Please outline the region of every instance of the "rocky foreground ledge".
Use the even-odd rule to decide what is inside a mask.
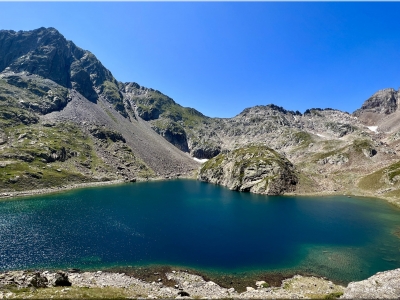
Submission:
[[[298,276],[283,280],[280,287],[269,287],[265,281],[256,281],[253,287],[247,287],[245,292],[239,293],[233,288],[224,288],[211,281],[206,281],[200,276],[181,271],[171,271],[160,277],[166,278],[151,282],[147,282],[122,273],[115,273],[98,271],[94,272],[80,272],[76,270],[53,272],[46,271],[42,272],[15,271],[0,273],[0,299],[75,298],[148,298],[152,299],[161,298],[211,298],[215,299],[228,298],[264,299],[273,298],[297,299],[306,298],[332,299],[337,298],[358,298],[391,299],[400,297],[400,269],[379,273],[363,281],[350,283],[346,289],[323,278]]]

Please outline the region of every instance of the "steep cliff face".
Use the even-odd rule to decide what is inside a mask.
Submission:
[[[398,107],[398,91],[396,91],[392,88],[387,88],[389,89],[384,89],[377,92],[364,102],[360,109],[356,110],[353,115],[359,116],[363,112],[369,112],[381,114],[388,114],[392,113],[396,111]]]
[[[201,167],[198,177],[199,180],[205,181],[226,186],[231,190],[248,191],[255,193],[271,195],[277,195],[289,192],[294,191],[298,182],[298,178],[293,164],[284,157],[268,147],[262,146],[251,146],[237,149],[229,153],[219,155],[208,161]]]
[[[377,126],[377,130],[381,132],[395,131],[400,129],[399,125],[397,121],[400,116],[399,107],[400,93],[392,88],[387,88],[377,92],[364,102],[360,109],[356,110],[353,114],[364,124],[370,126]]]

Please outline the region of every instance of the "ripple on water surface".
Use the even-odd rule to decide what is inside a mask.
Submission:
[[[400,267],[400,239],[396,233],[400,227],[400,210],[378,199],[335,197],[270,197],[230,191],[222,187],[191,180],[166,181],[130,184],[114,187],[100,187],[71,191],[67,193],[0,202],[0,269],[53,268],[65,267],[86,268],[102,268],[117,266],[156,264],[165,265],[178,265],[221,274],[239,274],[245,272],[299,272],[319,275],[343,282],[363,279],[377,272]]]

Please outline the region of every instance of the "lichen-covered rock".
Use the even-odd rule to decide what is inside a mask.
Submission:
[[[225,154],[222,153],[206,162],[201,168],[199,172],[198,179],[204,181],[222,185],[227,187],[232,190],[245,191],[262,194],[273,195],[278,195],[287,192],[294,191],[298,182],[298,178],[293,164],[283,156],[271,149],[265,146],[247,146],[249,147],[240,148]]]

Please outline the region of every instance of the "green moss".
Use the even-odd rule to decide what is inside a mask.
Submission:
[[[308,147],[313,141],[313,140],[310,134],[306,132],[300,131],[295,133],[294,132],[293,137],[294,141],[302,147]]]
[[[359,182],[358,186],[363,189],[368,190],[374,191],[385,188],[385,186],[390,186],[386,183],[386,179],[387,180],[392,183],[397,183],[397,180],[395,180],[395,177],[400,175],[400,161],[387,167],[381,169],[377,171],[362,178]],[[393,191],[392,194],[388,193],[385,195],[389,196],[393,196],[397,195],[397,191]]]
[[[220,153],[215,157],[211,159],[210,159],[203,164],[201,168],[201,172],[205,172],[206,170],[211,169],[220,168],[222,163],[223,162],[225,158],[225,154]]]
[[[118,90],[118,89],[117,85],[113,82],[108,81],[104,81],[100,88],[101,89],[101,93],[106,97],[109,102],[114,103],[118,102],[122,102],[122,98]]]
[[[97,156],[93,148],[91,139],[79,129],[75,124],[64,123],[51,127],[45,127],[40,125],[24,126],[15,127],[6,129],[6,133],[12,142],[12,147],[8,144],[0,150],[0,178],[1,186],[6,190],[25,190],[35,188],[50,187],[59,186],[65,184],[81,182],[90,179],[82,174],[79,167],[84,165],[92,169],[100,165],[105,166]]]
[[[358,139],[353,142],[353,147],[356,151],[361,152],[362,152],[363,149],[367,149],[368,150],[373,148],[372,146],[372,142],[370,140],[362,139]]]
[[[400,175],[400,161],[391,165],[387,168],[387,175],[390,181],[392,182],[396,176]]]
[[[209,119],[193,108],[189,108],[183,107],[176,103],[172,99],[165,95],[157,91],[152,90],[148,90],[145,97],[141,96],[137,96],[132,98],[135,102],[138,108],[138,112],[142,114],[146,113],[150,116],[149,119],[156,119],[160,116],[163,118],[168,119],[172,121],[182,123],[180,124],[186,128],[193,128],[202,123],[205,122]]]
[[[128,115],[125,109],[122,96],[119,91],[117,84],[114,82],[108,81],[104,81],[100,87],[100,93],[106,98],[108,102],[112,103],[114,105],[114,109],[121,113],[123,116],[127,117]],[[114,118],[113,119],[115,122]]]
[[[30,112],[25,109],[20,108],[7,105],[1,105],[0,103],[0,128],[3,128],[13,126],[17,126],[23,124],[27,125],[37,123],[39,119],[36,115]]]
[[[384,195],[388,197],[397,197],[395,198],[400,199],[400,188],[398,189],[396,189],[386,193]],[[399,236],[400,238],[400,234],[399,232]]]
[[[237,178],[241,184],[244,177],[244,170],[250,167],[257,169],[261,166],[271,165],[275,164],[280,166],[286,168],[285,164],[285,160],[275,151],[263,145],[250,145],[250,146],[239,148],[232,151],[228,154],[220,154],[204,163],[200,169],[200,173],[204,173],[208,170],[214,170],[222,169],[222,165],[225,160],[228,159],[228,156],[234,160],[233,172],[232,177]],[[264,177],[263,182],[267,188],[270,182],[277,177],[275,176]]]
[[[346,150],[345,146],[344,148],[341,148],[326,152],[318,153],[314,154],[312,160],[314,162],[316,162],[322,159],[330,157],[336,155],[340,154],[344,156],[345,157],[349,158],[349,154],[344,152]]]
[[[360,179],[358,186],[362,189],[375,191],[380,189],[384,187],[385,185],[382,179],[384,175],[384,169],[381,169]]]
[[[127,288],[105,287],[76,287],[72,286],[67,288],[63,287],[41,288],[31,290],[23,288],[21,289],[13,289],[12,292],[16,294],[13,295],[13,299],[80,299],[120,299],[133,298],[141,295],[130,295],[130,290]]]
[[[166,119],[162,120],[157,120],[151,124],[155,127],[156,131],[162,132],[167,132],[167,131],[175,135],[181,135],[185,134],[185,130],[184,129],[181,125],[176,122],[169,120],[164,120]]]

